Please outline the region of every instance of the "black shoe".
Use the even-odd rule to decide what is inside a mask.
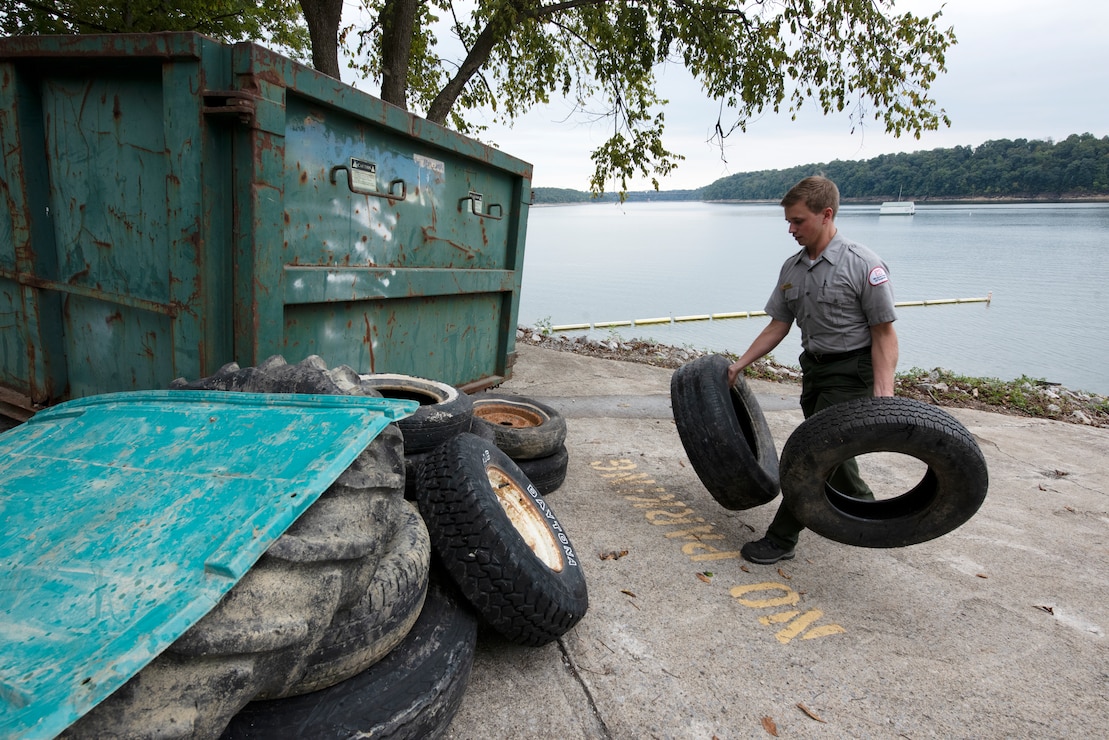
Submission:
[[[759,540],[746,543],[741,548],[741,556],[749,562],[760,564],[770,564],[780,561],[794,558],[794,549],[786,549],[778,545],[767,536]]]

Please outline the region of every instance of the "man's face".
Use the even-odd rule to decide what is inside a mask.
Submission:
[[[831,220],[833,211],[829,208],[821,212],[814,213],[802,201],[785,207],[785,218],[789,224],[789,234],[803,247],[824,246],[820,243],[825,234],[825,227]]]

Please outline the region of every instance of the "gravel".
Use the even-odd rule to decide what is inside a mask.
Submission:
[[[1056,384],[1025,378],[1009,381],[959,376],[940,367],[929,371],[914,370],[897,376],[897,394],[944,407],[972,408],[1019,416],[1048,419],[1109,429],[1109,397],[1067,389]],[[666,368],[675,369],[690,361],[709,354],[723,354],[734,359],[736,355],[727,352],[719,353],[685,347],[676,347],[638,339],[600,339],[560,334],[539,328],[518,327],[516,341],[556,350],[615,360],[641,363]],[[747,376],[770,381],[799,384],[801,377],[800,369],[763,358],[747,368]]]

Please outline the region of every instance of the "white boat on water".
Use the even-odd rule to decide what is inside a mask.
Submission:
[[[883,202],[880,207],[880,215],[915,215],[915,205],[914,201],[899,201],[891,201]]]
[[[902,201],[902,190],[899,188],[898,200],[883,202],[880,207],[880,215],[915,215],[915,203],[912,201]]]

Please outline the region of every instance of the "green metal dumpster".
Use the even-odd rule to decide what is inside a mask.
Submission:
[[[429,377],[470,390],[494,385],[511,375],[531,178],[531,165],[410,114],[254,44],[226,45],[196,34],[143,34],[0,38],[0,193],[7,207],[0,217],[0,409],[28,409],[97,393],[164,388],[175,377],[202,377],[233,360],[246,367],[278,353],[293,363],[312,353],[363,372],[391,372]]]

